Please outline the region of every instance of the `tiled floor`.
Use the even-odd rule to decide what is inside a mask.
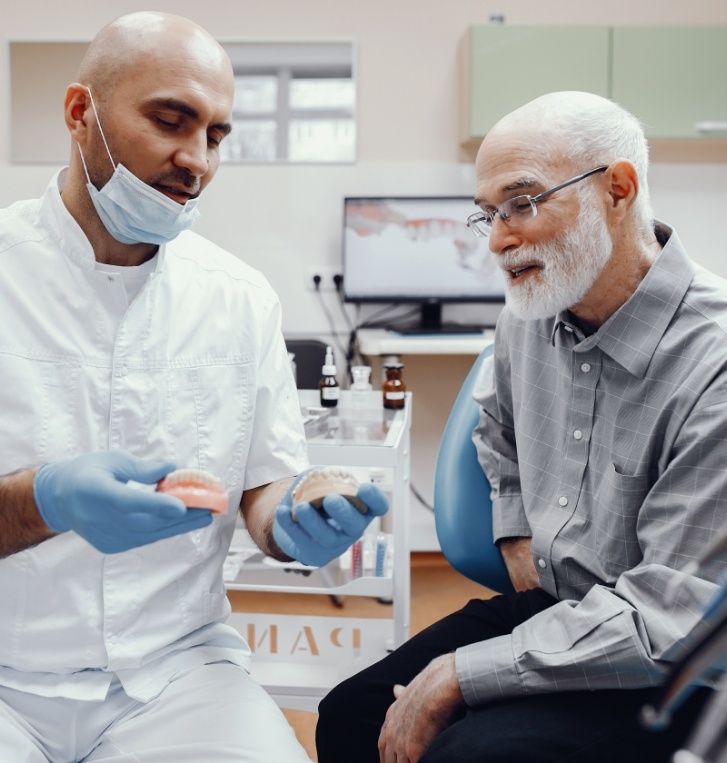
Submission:
[[[411,603],[411,634],[415,633],[463,605],[472,597],[485,598],[491,595],[490,591],[465,578],[451,568],[441,554],[412,554]],[[233,609],[240,611],[296,614],[301,613],[335,616],[342,614],[327,597],[284,594],[264,594],[235,591],[229,593]],[[299,739],[315,762],[314,731],[317,717],[315,713],[287,710],[285,712]],[[347,596],[343,603],[347,615],[363,617],[380,615],[383,605],[375,600]]]

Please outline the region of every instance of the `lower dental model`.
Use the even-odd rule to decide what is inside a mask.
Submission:
[[[170,473],[157,484],[157,491],[179,497],[188,508],[207,509],[218,514],[227,514],[229,507],[229,500],[222,483],[218,478],[202,470],[192,469],[179,469]]]
[[[338,494],[344,496],[360,513],[366,513],[367,505],[357,497],[359,483],[347,470],[334,467],[313,470],[303,477],[293,490],[291,516],[296,522],[295,507],[301,503],[310,503],[325,517],[329,517],[323,507],[323,499],[330,494]]]

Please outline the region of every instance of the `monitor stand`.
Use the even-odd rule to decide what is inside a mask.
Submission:
[[[481,334],[487,327],[480,325],[449,323],[443,323],[441,318],[442,308],[442,303],[438,301],[422,302],[420,320],[419,324],[404,326],[389,326],[389,331],[403,335],[443,335],[466,334]]]

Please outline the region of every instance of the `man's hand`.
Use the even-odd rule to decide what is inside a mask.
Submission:
[[[300,503],[295,508],[295,519],[291,516],[293,491],[302,474],[290,488],[277,509],[273,529],[274,540],[283,552],[292,558],[310,566],[322,566],[339,556],[355,541],[361,536],[373,518],[385,514],[388,509],[388,499],[378,486],[371,482],[361,483],[356,495],[368,508],[363,514],[341,495],[331,494],[324,497],[323,506],[328,517],[324,516],[309,503]]]
[[[434,659],[407,687],[399,686],[394,687],[395,702],[389,708],[378,741],[380,763],[417,763],[436,736],[448,726],[453,713],[464,701],[456,674],[454,654],[447,654]]]
[[[212,520],[210,511],[196,509],[188,510],[180,499],[162,493],[129,487],[126,483],[130,480],[149,485],[156,483],[174,469],[173,463],[143,461],[124,451],[108,451],[83,455],[67,460],[43,464],[36,471],[33,483],[33,491],[38,512],[48,527],[57,533],[73,530],[101,552],[112,553],[124,551],[209,525]]]
[[[511,582],[516,591],[520,592],[541,587],[539,577],[532,559],[532,540],[528,537],[521,538],[510,538],[501,540],[498,544],[507,568]]]

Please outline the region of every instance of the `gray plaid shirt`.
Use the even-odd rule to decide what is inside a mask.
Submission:
[[[548,320],[522,321],[505,309],[497,325],[494,360],[482,370],[475,396],[483,409],[475,437],[480,460],[493,488],[494,537],[531,536],[534,560],[543,588],[560,601],[515,629],[512,634],[458,649],[456,657],[459,681],[468,704],[510,696],[566,690],[643,687],[658,683],[669,663],[680,654],[725,565],[716,562],[689,579],[679,570],[717,535],[727,532],[727,283],[691,262],[676,235],[664,226],[656,226],[664,248],[631,298],[595,334],[585,337],[567,312]]]

